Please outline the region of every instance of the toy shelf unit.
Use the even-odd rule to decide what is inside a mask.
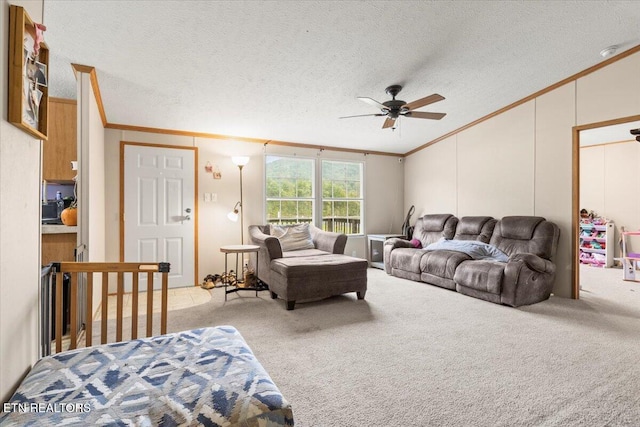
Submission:
[[[634,231],[632,232],[621,232],[622,236],[623,268],[623,280],[630,281],[640,282],[640,274],[636,274],[636,271],[640,265],[640,253],[628,252],[627,243],[627,237],[640,237],[640,231]]]
[[[602,267],[609,268],[613,266],[614,254],[614,242],[615,228],[613,222],[608,222],[604,224],[595,224],[591,222],[580,223],[579,243],[580,255],[580,263],[596,267]]]

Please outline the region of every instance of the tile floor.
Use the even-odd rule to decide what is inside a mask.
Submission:
[[[206,303],[211,300],[211,292],[198,286],[196,287],[173,288],[168,290],[168,311],[182,309],[191,307]],[[132,294],[128,293],[123,295],[123,314],[128,327],[132,313]],[[107,319],[116,319],[117,303],[117,295],[109,295],[107,302]],[[147,311],[146,300],[147,292],[140,292],[138,299],[138,316],[144,315]],[[161,299],[161,291],[153,291],[153,313],[160,313]],[[77,344],[78,348],[85,347],[85,331],[81,331],[78,336]],[[62,346],[63,350],[68,350],[70,345],[70,337],[67,333],[62,339]],[[102,305],[94,314],[94,321],[100,321]],[[96,344],[100,338],[95,334],[99,333],[97,328],[93,331]],[[51,347],[52,353],[55,353],[55,341],[53,341]]]
[[[209,291],[200,287],[195,287],[173,288],[168,290],[168,311],[182,309],[206,303],[211,300],[211,295]],[[117,308],[117,295],[109,295],[107,303],[107,315],[108,319],[115,319]],[[123,296],[123,312],[125,317],[131,316],[133,299],[132,294],[128,293]],[[138,315],[146,314],[147,310],[147,292],[140,292],[138,299]],[[160,313],[161,297],[161,291],[153,291],[153,313]],[[101,316],[102,305],[96,312],[94,316],[94,320],[99,320]]]

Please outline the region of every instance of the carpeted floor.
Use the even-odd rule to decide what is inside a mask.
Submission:
[[[285,311],[283,300],[271,300],[268,292],[231,294],[225,304],[222,289],[213,289],[211,302],[169,313],[169,331],[228,324],[237,327],[293,407],[296,426],[595,426],[640,425],[640,284],[621,282],[621,270],[591,269],[582,275],[581,300],[556,298],[531,306],[515,309],[486,302],[433,286],[392,277],[377,269],[369,269],[367,300],[359,301],[352,294],[296,305],[295,311]]]

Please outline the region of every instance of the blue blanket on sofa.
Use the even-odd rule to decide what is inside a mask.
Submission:
[[[502,262],[508,262],[509,257],[503,252],[494,246],[479,241],[467,240],[448,240],[442,239],[423,248],[428,251],[439,250],[446,250],[462,252],[477,260],[492,260]]]

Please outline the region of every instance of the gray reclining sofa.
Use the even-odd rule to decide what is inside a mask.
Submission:
[[[492,302],[516,307],[535,303],[548,299],[552,291],[556,268],[551,259],[556,253],[559,236],[559,226],[541,217],[533,216],[508,216],[498,220],[484,216],[471,216],[458,218],[450,214],[424,215],[416,221],[412,238],[420,241],[423,249],[418,249],[409,241],[401,239],[388,239],[384,246],[384,267],[388,274],[416,281],[421,281]],[[474,258],[475,254],[446,249],[426,250],[426,246],[443,240],[464,241],[471,240],[491,245],[509,258],[504,262],[478,257]],[[491,250],[490,246],[478,245]]]

